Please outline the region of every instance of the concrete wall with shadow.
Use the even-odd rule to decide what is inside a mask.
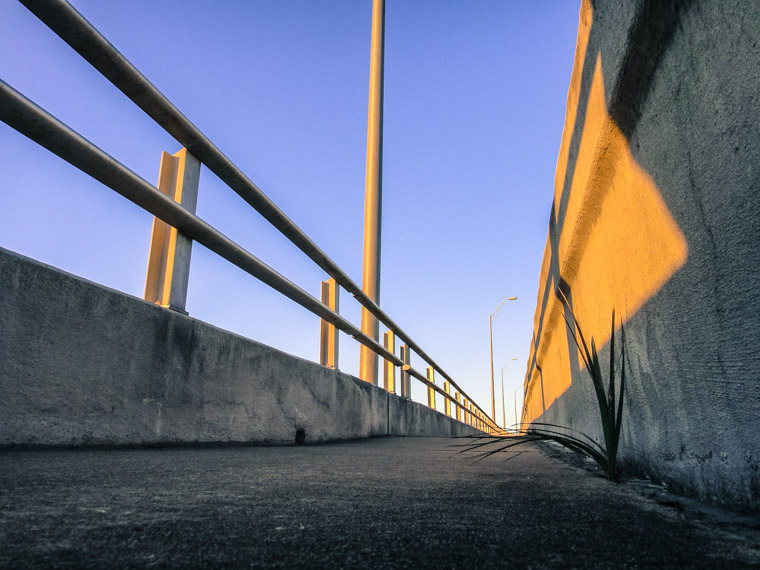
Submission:
[[[587,337],[594,337],[604,363],[608,362],[612,310],[625,329],[628,373],[621,456],[628,467],[690,494],[740,508],[760,509],[760,352],[756,347],[760,324],[760,48],[760,3],[740,0],[643,0],[612,2],[582,0],[574,71],[568,93],[566,120],[557,166],[553,205],[540,280],[532,343],[525,383],[523,420],[561,424],[602,439],[595,394],[564,320],[565,308],[557,293],[560,289]]]
[[[412,436],[457,436],[475,433],[475,429],[417,403],[406,400],[340,372],[292,356],[186,316],[79,278],[0,248],[0,447],[17,446],[136,445],[214,443],[294,444],[389,435]]]

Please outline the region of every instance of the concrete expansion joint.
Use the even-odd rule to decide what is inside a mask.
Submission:
[[[391,436],[391,417],[390,406],[391,408],[390,400],[392,396],[390,392],[386,392],[385,407],[386,405],[386,419],[387,417],[386,426],[386,435]]]

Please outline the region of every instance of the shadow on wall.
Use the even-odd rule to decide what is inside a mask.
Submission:
[[[568,95],[565,126],[556,171],[554,200],[541,273],[532,344],[526,375],[522,422],[540,421],[562,425],[596,436],[600,434],[593,392],[582,370],[576,346],[569,337],[557,291],[562,290],[586,335],[595,338],[603,362],[609,358],[609,321],[612,310],[626,324],[627,386],[621,453],[628,466],[693,494],[728,504],[760,509],[760,440],[753,426],[760,424],[760,356],[755,341],[760,325],[760,164],[757,100],[760,86],[760,3],[740,0],[636,0],[618,3],[582,1],[574,69]]]
[[[601,52],[587,53],[593,18],[593,6],[586,0],[582,3],[575,63],[569,90],[565,125],[555,179],[555,195],[540,279],[539,304],[534,320],[534,340],[529,360],[523,421],[530,422],[540,416],[571,384],[573,371],[580,371],[577,349],[569,336],[563,316],[562,303],[555,293],[560,287],[570,303],[572,312],[601,348],[609,341],[609,315],[613,309],[626,322],[685,264],[688,253],[687,243],[653,179],[632,155],[624,129],[633,127],[608,112]],[[619,96],[615,106],[631,110],[637,102]],[[583,81],[591,64],[593,68],[588,86]],[[617,92],[629,92],[622,85]],[[653,69],[638,71],[651,74]],[[571,148],[574,159],[569,163]]]

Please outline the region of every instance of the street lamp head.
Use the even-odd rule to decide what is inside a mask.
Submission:
[[[504,371],[511,362],[512,361],[517,360],[517,358],[515,357],[510,359],[509,359],[504,366],[504,367],[501,368],[502,377],[503,379],[503,375]]]
[[[489,321],[493,319],[499,312],[502,308],[506,301],[512,301],[517,300],[517,296],[514,296],[506,298],[500,303],[495,312],[489,316]]]
[[[492,406],[491,415],[492,420],[495,420],[495,401],[493,357],[492,323],[493,319],[499,312],[502,308],[507,300],[513,301],[518,299],[515,295],[504,299],[493,314],[489,315],[489,333],[490,355],[490,364],[491,386],[491,402]]]

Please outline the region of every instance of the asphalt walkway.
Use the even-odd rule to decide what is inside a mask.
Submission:
[[[615,486],[586,469],[547,456],[540,448],[526,447],[519,453],[502,453],[481,461],[472,453],[456,454],[459,439],[385,438],[315,446],[1,452],[0,457],[0,568],[464,568],[760,568],[760,524],[751,517],[739,517],[664,493],[663,489],[634,480]]]

